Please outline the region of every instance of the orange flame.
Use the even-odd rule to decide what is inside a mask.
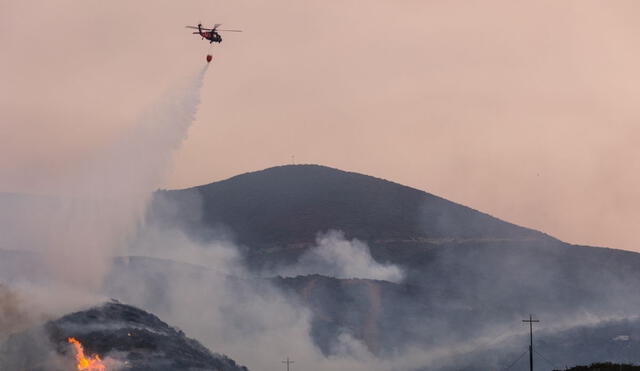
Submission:
[[[68,339],[68,342],[74,345],[76,352],[77,370],[84,371],[106,371],[106,367],[98,355],[93,355],[88,358],[85,358],[84,351],[82,344],[72,337]]]

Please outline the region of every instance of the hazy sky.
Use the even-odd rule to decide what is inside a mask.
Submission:
[[[640,251],[637,234],[640,223],[640,71],[640,3],[636,1],[547,0],[524,1],[387,0],[381,1],[241,0],[209,1],[0,0],[0,191],[44,192],[58,179],[81,168],[83,163],[120,135],[173,84],[201,67],[210,46],[186,30],[183,25],[223,23],[228,28],[243,28],[244,34],[225,34],[223,43],[212,48],[214,59],[205,83],[202,104],[197,120],[176,159],[168,187],[182,187],[206,183],[248,171],[289,163],[315,163],[378,176],[430,192],[513,222],[547,232],[566,241]]]

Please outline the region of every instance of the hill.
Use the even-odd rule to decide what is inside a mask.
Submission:
[[[478,238],[522,239],[542,239],[546,237],[540,233],[505,222],[467,207],[446,200],[428,193],[378,178],[316,165],[288,165],[240,175],[226,180],[188,189],[157,192],[152,211],[167,217],[168,206],[178,206],[172,211],[179,216],[194,215],[194,210],[184,209],[194,206],[193,199],[201,201],[200,220],[203,224],[232,226],[235,235],[240,243],[258,246],[288,245],[313,242],[318,230],[339,229],[345,232],[348,238],[356,238],[371,241],[418,239],[434,240]]]
[[[182,332],[169,326],[154,315],[134,307],[114,302],[109,302],[99,306],[67,315],[26,332],[12,335],[4,344],[0,344],[0,368],[4,370],[69,370],[73,368],[75,354],[67,341],[71,337],[77,339],[83,346],[87,355],[94,354],[101,355],[105,363],[112,363],[133,371],[154,370],[183,370],[248,371],[245,367],[239,366],[232,360],[224,356],[212,353],[198,342],[185,336]]]
[[[156,192],[150,208],[149,220],[164,227],[179,226],[188,229],[190,233],[206,239],[225,233],[231,236],[237,243],[250,247],[250,263],[262,264],[261,258],[267,254],[278,259],[290,257],[277,255],[279,249],[295,247],[308,247],[314,243],[317,233],[334,229],[342,231],[347,239],[356,238],[372,244],[390,246],[441,245],[453,242],[480,241],[522,242],[531,241],[556,241],[547,235],[500,220],[491,216],[422,191],[378,178],[316,165],[287,165],[244,174],[222,181],[187,189]]]

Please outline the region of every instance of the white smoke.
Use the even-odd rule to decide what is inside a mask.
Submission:
[[[188,239],[180,232],[173,229],[163,230],[148,228],[140,234],[132,251],[137,255],[151,256],[168,260],[159,261],[157,266],[131,265],[117,273],[116,283],[108,294],[125,302],[152,312],[168,323],[184,330],[187,336],[195,338],[213,351],[224,354],[253,370],[277,371],[282,369],[281,360],[289,356],[295,359],[294,369],[309,369],[333,371],[344,370],[360,371],[383,370],[375,366],[378,361],[368,350],[365,344],[346,332],[341,334],[333,346],[331,357],[324,355],[314,342],[311,327],[312,315],[308,308],[264,279],[254,277],[237,258],[237,247],[224,241],[201,243]],[[146,293],[153,291],[154,281],[148,278],[147,272],[154,278],[158,268],[163,266],[161,290],[163,298],[149,297]]]
[[[399,283],[404,279],[404,271],[399,267],[392,264],[380,264],[373,259],[367,244],[356,239],[347,240],[342,231],[331,230],[325,233],[318,234],[316,238],[316,246],[303,254],[295,265],[281,269],[278,274],[285,277],[315,274],[338,278],[351,279],[351,278],[381,280]]]

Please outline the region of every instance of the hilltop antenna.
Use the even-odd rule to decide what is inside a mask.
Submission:
[[[290,371],[290,364],[292,364],[295,362],[291,360],[290,360],[288,356],[286,360],[287,361],[283,360],[282,363],[287,365],[286,366],[287,371]]]
[[[532,324],[535,322],[540,322],[540,321],[536,319],[536,320],[533,319],[531,314],[530,313],[529,319],[522,320],[522,322],[528,322],[530,326],[530,338],[529,355],[530,371],[533,371],[533,343],[532,328]]]

